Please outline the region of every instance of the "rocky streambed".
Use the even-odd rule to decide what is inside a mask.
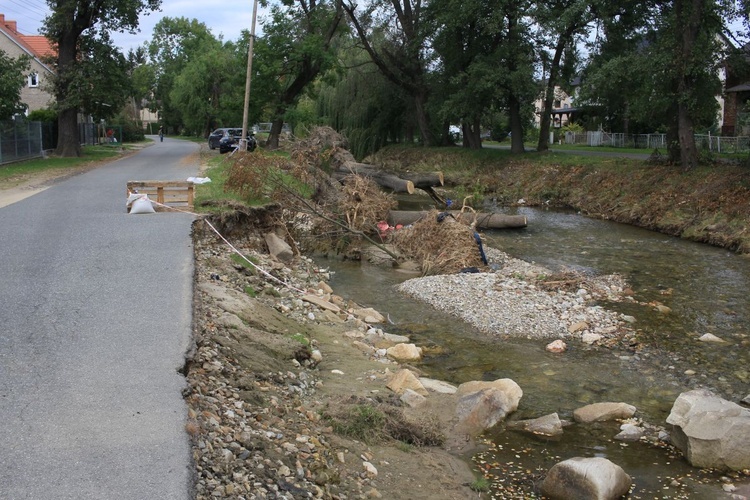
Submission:
[[[267,256],[257,236],[236,245],[247,260],[238,256],[197,222],[196,231],[195,347],[186,366],[189,418],[187,429],[193,440],[197,498],[467,498],[489,496],[476,473],[469,468],[468,454],[480,449],[470,438],[516,409],[522,391],[509,378],[499,384],[507,397],[499,418],[491,422],[469,408],[456,412],[456,397],[496,389],[489,386],[456,387],[423,377],[416,365],[421,351],[406,338],[388,334],[388,322],[377,312],[338,296],[327,286],[328,272],[302,256],[286,262]],[[593,299],[632,300],[626,283],[616,276],[592,278],[549,276],[549,272],[490,249],[494,272],[426,278],[408,281],[400,287],[404,293],[449,310],[485,332],[497,336],[525,335],[549,344],[548,350],[565,349],[565,342],[638,349],[627,317],[590,304]],[[627,435],[668,447],[662,428],[635,419],[627,404],[625,414],[615,413]],[[532,434],[562,429],[566,422],[552,418],[514,424]],[[508,487],[499,498],[522,498],[535,493],[539,485],[521,481]],[[726,479],[728,494],[741,495],[741,474]]]

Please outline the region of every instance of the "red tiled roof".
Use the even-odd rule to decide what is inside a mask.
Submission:
[[[26,44],[37,57],[55,56],[56,53],[50,42],[46,37],[39,35],[34,36],[26,35],[20,35],[21,40],[26,43]]]
[[[50,42],[46,37],[39,35],[24,35],[18,32],[17,27],[17,22],[12,20],[6,20],[4,14],[0,14],[0,26],[5,30],[17,41],[38,58],[50,56],[54,56],[56,53]]]

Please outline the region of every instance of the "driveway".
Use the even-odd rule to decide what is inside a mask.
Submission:
[[[167,138],[133,155],[61,182],[32,196],[0,208],[0,420],[4,429],[0,437],[0,498],[9,499],[185,499],[191,497],[190,445],[185,430],[186,407],[180,393],[186,383],[179,372],[191,341],[193,261],[191,235],[192,215],[176,213],[129,215],[125,209],[125,188],[127,180],[184,180],[199,173],[198,145]]]

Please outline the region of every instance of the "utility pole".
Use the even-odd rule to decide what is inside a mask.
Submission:
[[[251,84],[253,51],[257,12],[258,0],[254,0],[252,16],[251,31],[249,41],[247,64],[246,80],[244,102],[243,116],[242,135],[240,143],[240,151],[247,151],[249,101]]]

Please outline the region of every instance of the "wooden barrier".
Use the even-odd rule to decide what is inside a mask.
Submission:
[[[156,212],[171,211],[168,207],[173,207],[189,211],[193,211],[194,195],[194,183],[186,181],[164,181],[148,180],[146,181],[127,181],[127,187],[126,196],[137,191],[140,194],[144,194],[148,195],[149,199],[165,206],[153,205]],[[130,207],[127,207],[127,211],[130,212]]]

